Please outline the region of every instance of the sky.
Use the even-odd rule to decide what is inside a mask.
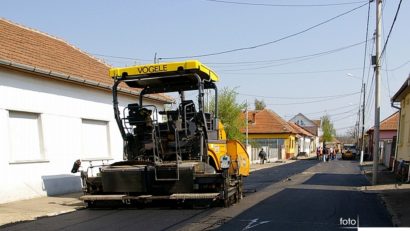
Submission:
[[[375,55],[374,34],[376,26],[375,2],[355,0],[220,0],[142,0],[138,1],[128,0],[117,1],[111,0],[62,0],[58,1],[48,0],[27,1],[21,0],[3,0],[0,9],[0,17],[60,38],[114,67],[153,63],[155,58],[160,62],[180,61],[190,59],[197,59],[215,71],[220,77],[219,88],[236,89],[238,103],[248,102],[249,109],[253,109],[255,99],[263,100],[268,108],[287,120],[300,113],[313,120],[328,114],[339,136],[344,135],[356,125],[362,100],[362,82],[366,84],[365,107],[365,130],[374,126],[374,104],[375,92],[373,70],[370,60],[370,55]],[[409,43],[410,1],[404,0],[401,5],[382,58],[380,102],[381,106],[380,119],[384,119],[396,111],[390,105],[390,100],[410,74],[410,48]],[[383,3],[382,31],[381,36],[383,48],[401,0],[390,0]]]

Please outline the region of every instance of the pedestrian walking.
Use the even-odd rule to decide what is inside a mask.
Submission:
[[[323,149],[323,161],[326,162],[328,157],[328,150],[325,146]]]
[[[262,148],[259,153],[260,163],[263,164],[264,164],[264,163],[266,159],[267,154],[266,153],[263,149],[264,148]]]
[[[320,147],[319,154],[319,160],[321,161],[323,158],[323,147]]]
[[[329,156],[330,154],[329,159],[333,160],[334,158],[334,148],[332,147],[330,147],[329,152]]]

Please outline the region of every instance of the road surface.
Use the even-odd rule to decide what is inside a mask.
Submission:
[[[360,227],[391,227],[392,225],[389,215],[376,194],[366,193],[360,190],[361,186],[369,184],[360,172],[357,162],[336,160],[325,163],[314,160],[301,160],[292,163],[253,172],[245,181],[245,197],[240,203],[227,208],[179,209],[162,206],[153,208],[137,209],[86,209],[63,215],[39,219],[35,221],[19,223],[1,228],[7,230],[135,230],[296,230],[342,230],[342,228]]]

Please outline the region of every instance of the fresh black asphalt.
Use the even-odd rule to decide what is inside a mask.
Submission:
[[[305,181],[292,188],[287,188],[263,200],[229,220],[221,223],[217,230],[342,230],[347,227],[391,227],[392,225],[389,215],[377,195],[351,189],[369,184],[357,168],[358,162],[337,160],[326,163],[319,162],[315,160],[302,160],[272,168],[263,169],[252,173],[245,181],[245,196],[253,195],[257,196],[260,191],[268,189],[273,184],[285,181],[292,181],[295,174],[303,174],[307,176]],[[183,230],[184,225],[205,219],[220,208],[194,209],[175,209],[167,207],[160,208],[130,209],[87,209],[63,215],[38,219],[34,221],[0,227],[3,230],[106,230]],[[245,197],[241,203],[245,203],[248,198]]]

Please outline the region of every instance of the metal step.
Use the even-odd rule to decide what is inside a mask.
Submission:
[[[84,195],[79,198],[80,200],[87,201],[103,201],[120,200],[124,200],[124,197],[128,196],[124,194],[122,195],[115,194],[113,195]]]
[[[131,196],[123,194],[103,195],[84,195],[80,197],[80,200],[87,201],[117,201],[122,200],[120,201],[133,200],[183,200],[206,199],[216,199],[219,195],[220,197],[220,193],[177,193],[177,194],[158,196],[151,195],[147,195]]]
[[[170,199],[174,199],[178,200],[180,199],[184,200],[191,199],[213,199],[217,198],[220,194],[221,193],[188,193],[182,194],[182,193],[180,194],[172,194],[170,197]]]

